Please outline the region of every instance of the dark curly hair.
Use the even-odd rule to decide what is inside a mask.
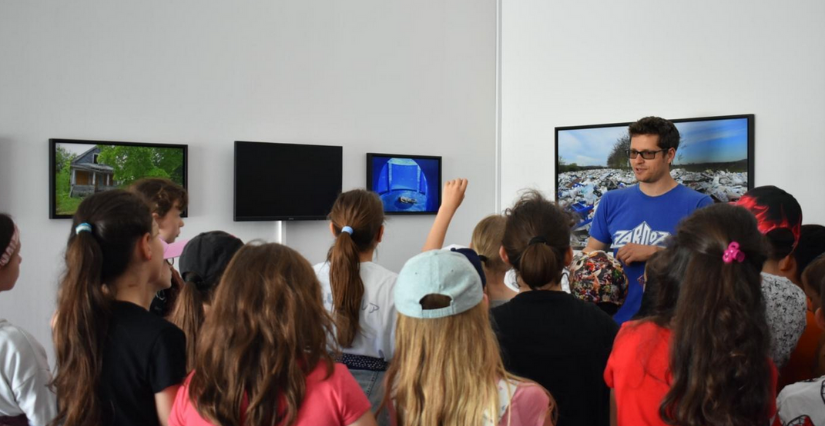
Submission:
[[[178,207],[182,212],[185,211],[188,205],[188,194],[186,189],[172,181],[168,179],[160,178],[143,178],[133,183],[129,188],[130,191],[142,195],[150,204],[152,212],[162,218],[174,207]]]
[[[800,237],[796,249],[792,252],[796,261],[798,274],[801,275],[810,263],[816,258],[825,252],[825,226],[814,224],[801,225]],[[3,240],[0,240],[1,245]]]
[[[658,147],[666,151],[672,148],[677,151],[680,141],[680,135],[678,130],[673,123],[665,119],[659,117],[649,116],[641,119],[631,124],[628,129],[630,138],[637,135],[659,135]]]
[[[15,224],[11,217],[8,215],[0,212],[0,253],[2,253],[10,243],[14,233]]]
[[[766,241],[758,231],[755,218],[746,209],[726,204],[716,204],[699,210],[679,224],[673,243],[669,248],[671,259],[682,259],[686,261],[675,308],[670,314],[665,306],[658,306],[660,315],[673,315],[669,325],[672,331],[669,366],[672,374],[672,384],[660,407],[661,418],[670,425],[719,425],[738,426],[767,424],[769,414],[768,409],[774,397],[770,380],[772,367],[769,360],[770,334],[765,314],[765,302],[762,294],[760,273],[767,256]],[[745,257],[743,261],[727,263],[722,259],[731,242],[737,242]],[[673,301],[661,299],[665,304]]]

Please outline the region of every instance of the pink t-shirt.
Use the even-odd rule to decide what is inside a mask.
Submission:
[[[508,405],[504,406],[507,401],[503,399],[506,394],[505,382],[503,380],[499,382],[499,394],[503,407],[500,408],[501,419],[498,423],[499,426],[543,426],[548,413],[550,399],[547,393],[540,385],[530,382],[513,382],[516,386]],[[396,426],[394,406],[390,400],[389,409],[392,425]],[[507,408],[501,411],[501,408]]]
[[[339,425],[343,426],[352,424],[372,408],[370,403],[358,384],[345,366],[336,362],[333,374],[325,380],[326,370],[325,364],[321,363],[306,377],[306,394],[299,410],[295,426]],[[169,420],[169,426],[213,426],[213,424],[201,417],[189,398],[188,386],[192,376],[191,373],[185,383],[178,391]]]
[[[523,382],[518,384],[507,411],[504,412],[498,426],[543,426],[548,412],[550,400],[546,392],[541,386],[531,382]]]

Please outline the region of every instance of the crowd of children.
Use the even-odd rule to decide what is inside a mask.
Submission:
[[[110,190],[86,197],[73,217],[52,325],[56,360],[51,370],[42,346],[23,330],[0,319],[0,425],[343,425],[448,426],[471,425],[768,425],[825,424],[825,350],[822,343],[825,324],[821,296],[825,291],[825,226],[802,224],[802,210],[791,194],[774,187],[755,188],[736,205],[717,204],[699,209],[681,221],[666,247],[649,258],[639,284],[645,288],[636,317],[620,326],[611,317],[621,307],[630,286],[618,260],[600,250],[576,255],[570,245],[572,219],[568,211],[530,190],[502,215],[487,216],[477,224],[468,247],[443,245],[448,226],[464,198],[468,182],[461,179],[445,183],[442,204],[423,248],[397,274],[373,262],[374,252],[384,237],[384,207],[375,193],[357,189],[340,194],[328,218],[334,240],[325,262],[313,266],[297,252],[280,244],[246,243],[222,231],[204,232],[175,249],[188,199],[185,190],[164,179],[145,179],[127,190]],[[0,292],[14,288],[21,265],[21,233],[9,215],[0,215]],[[514,269],[519,292],[505,285],[505,275]]]

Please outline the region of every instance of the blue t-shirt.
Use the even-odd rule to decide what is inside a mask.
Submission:
[[[653,197],[646,195],[636,185],[629,188],[607,192],[601,199],[591,226],[590,236],[601,242],[609,245],[615,255],[619,248],[629,243],[663,246],[667,237],[674,233],[678,223],[697,209],[712,204],[712,199],[708,196],[681,185],[677,186],[663,195]],[[614,320],[620,324],[629,319],[639,310],[642,297],[642,289],[637,279],[644,274],[645,262],[634,262],[630,265],[623,265],[628,279],[628,295],[624,304],[614,316]]]

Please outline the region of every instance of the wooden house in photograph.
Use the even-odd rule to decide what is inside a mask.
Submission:
[[[71,182],[70,197],[84,197],[94,193],[116,188],[113,167],[98,162],[98,158],[100,153],[100,148],[95,146],[77,157],[72,161],[70,166],[71,172]]]

